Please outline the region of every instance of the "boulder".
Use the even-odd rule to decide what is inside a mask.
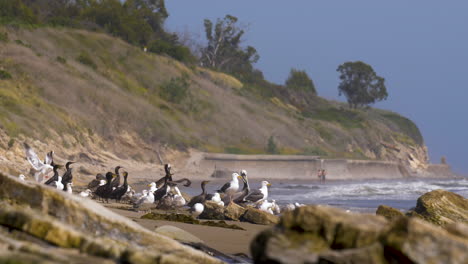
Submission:
[[[284,214],[276,226],[260,233],[251,243],[251,252],[255,263],[380,263],[464,263],[468,257],[468,239],[464,235],[466,231],[465,225],[452,227],[453,231],[449,232],[441,228],[430,224],[416,218],[399,217],[392,221],[387,221],[384,217],[366,214],[348,213],[339,209],[322,206],[304,206]]]
[[[203,243],[203,241],[197,237],[186,231],[176,227],[168,225],[158,227],[153,231],[157,233],[184,243]]]
[[[114,262],[133,263],[221,263],[217,259],[183,245],[174,240],[147,230],[131,220],[117,214],[89,199],[85,199],[35,182],[23,182],[14,177],[0,174],[0,233],[0,245],[4,243],[6,247],[0,247],[0,260],[7,259],[12,255],[18,256],[18,259],[35,259],[34,262],[40,263],[42,258],[51,262],[65,262],[59,259],[64,259],[69,263],[107,263],[103,260],[110,260]]]
[[[388,262],[393,263],[425,263],[442,264],[446,263],[459,264],[467,263],[468,257],[468,237],[462,237],[451,234],[444,229],[431,224],[417,218],[400,218],[389,224],[387,231],[382,236],[381,243],[385,249],[384,253]]]
[[[246,209],[233,202],[230,202],[224,209],[224,214],[225,218],[229,220],[233,220],[237,221],[240,220],[241,216],[246,212]]]
[[[384,217],[388,220],[392,220],[397,218],[400,217],[404,217],[404,215],[400,210],[393,208],[389,206],[384,205],[380,205],[377,209],[376,211],[376,215],[379,215]]]
[[[243,215],[242,214],[241,220],[244,221],[256,224],[266,225],[275,224],[279,222],[279,217],[271,214],[252,207],[248,207]]]
[[[221,220],[224,220],[224,207],[217,204],[217,203],[210,201],[206,201],[204,204],[204,208],[203,212],[199,216],[200,219]]]
[[[468,199],[466,199],[462,196],[445,190],[435,190],[425,194],[418,198],[416,207],[408,212],[407,215],[421,218],[433,224],[444,226],[451,223],[457,222],[468,223]]]

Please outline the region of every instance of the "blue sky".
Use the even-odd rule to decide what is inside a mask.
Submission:
[[[304,0],[287,1],[269,0],[239,0],[233,1],[211,0],[177,0],[165,2],[170,16],[166,23],[169,30],[178,32],[189,31],[204,38],[203,19],[207,18],[213,20],[230,14],[238,17],[240,22],[249,27],[245,39],[245,45],[255,46],[261,58],[255,66],[264,72],[266,79],[276,83],[284,83],[292,67],[305,70],[314,81],[319,95],[326,98],[346,101],[344,97],[338,97],[337,87],[339,82],[336,67],[346,61],[361,60],[371,65],[378,74],[385,78],[389,97],[387,101],[376,103],[375,107],[395,111],[413,120],[421,130],[432,162],[438,163],[441,156],[445,156],[456,172],[468,174],[468,154],[466,136],[468,129],[468,110],[466,99],[468,95],[468,1],[414,1],[400,0],[392,1],[358,0],[354,1]]]

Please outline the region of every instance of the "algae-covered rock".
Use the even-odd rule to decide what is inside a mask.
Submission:
[[[306,262],[315,263],[319,260],[320,254],[334,249],[338,250],[360,248],[370,246],[377,241],[383,227],[388,222],[382,217],[373,215],[369,215],[348,213],[339,209],[320,206],[304,206],[283,214],[278,225],[272,229],[263,232],[255,238],[251,245],[251,249],[252,255],[256,263],[269,263],[273,262],[286,263],[304,263]]]
[[[230,202],[224,209],[224,216],[226,219],[238,221],[245,212],[246,210],[245,208],[240,206],[233,202]]]
[[[339,209],[320,206],[306,206],[287,212],[282,216],[279,224],[272,228],[261,233],[252,241],[251,250],[255,263],[367,263],[371,264],[404,263],[461,263],[465,263],[468,258],[468,238],[464,235],[466,231],[465,225],[450,227],[454,230],[449,231],[415,218],[399,217],[391,222],[380,216],[365,214],[350,214]]]
[[[130,220],[115,213],[91,200],[72,195],[38,183],[20,181],[15,177],[0,174],[0,228],[7,228],[6,237],[10,241],[14,241],[13,235],[17,233],[24,234],[18,237],[33,237],[27,246],[21,247],[7,246],[7,253],[1,255],[6,257],[11,253],[27,258],[31,255],[36,258],[41,258],[38,252],[45,251],[53,245],[54,249],[52,255],[66,256],[78,250],[80,255],[80,261],[69,261],[69,263],[86,262],[90,263],[103,262],[91,260],[97,258],[109,259],[124,263],[135,263],[143,259],[148,263],[218,263],[221,262],[205,254],[183,245],[174,240],[147,230]],[[30,249],[38,246],[41,250],[28,251],[23,249]],[[61,262],[50,259],[50,262]]]
[[[389,206],[384,205],[380,205],[377,209],[376,214],[384,217],[388,220],[392,220],[397,218],[400,217],[404,217],[404,215],[400,210],[393,208]]]
[[[279,222],[279,217],[255,208],[249,207],[242,216],[241,220],[244,221],[256,224],[267,225],[271,224],[275,224]]]
[[[388,231],[382,235],[382,243],[385,249],[384,253],[387,259],[391,263],[424,263],[443,264],[447,263],[456,264],[463,264],[468,262],[468,237],[463,238],[452,234],[441,228],[428,223],[416,218],[400,218],[389,224]]]
[[[466,199],[460,195],[444,190],[436,190],[427,193],[418,198],[416,207],[407,213],[408,216],[414,216],[419,217],[433,224],[444,226],[451,223],[457,222],[468,223],[468,199]]]
[[[224,220],[224,207],[214,202],[208,201],[207,200],[204,204],[204,209],[202,213],[199,217],[201,219],[220,220]]]

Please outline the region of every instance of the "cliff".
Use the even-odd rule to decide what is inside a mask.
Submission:
[[[299,101],[297,95],[263,97],[251,92],[252,88],[225,74],[194,66],[188,66],[170,58],[147,53],[120,40],[104,34],[64,28],[48,28],[26,29],[0,26],[0,32],[4,36],[0,42],[0,69],[3,73],[0,85],[0,167],[13,173],[23,172],[27,168],[20,143],[28,142],[41,153],[53,149],[59,159],[76,159],[96,168],[105,164],[123,160],[148,164],[174,160],[185,156],[184,151],[191,149],[207,152],[239,154],[264,154],[268,138],[272,135],[282,155],[310,155],[330,159],[382,160],[402,164],[412,173],[425,171],[428,167],[427,151],[418,128],[408,119],[392,112],[375,109],[349,109],[345,104],[328,100],[315,96],[303,96]],[[178,97],[180,90],[186,96]],[[81,173],[87,173],[84,167]]]

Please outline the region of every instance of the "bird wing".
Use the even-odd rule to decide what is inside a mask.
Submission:
[[[245,197],[244,200],[247,201],[255,202],[258,201],[264,197],[264,194],[259,190],[254,190]]]
[[[31,165],[35,170],[41,170],[44,165],[35,152],[28,144],[24,143],[25,151],[25,152],[27,159]]]
[[[53,161],[53,153],[51,150],[50,152],[46,154],[45,161],[45,162],[43,163],[48,164],[50,165]]]
[[[224,184],[220,190],[217,191],[220,192],[225,193],[226,191],[230,186],[230,182],[229,182],[225,184]]]
[[[189,201],[190,202],[186,205],[190,207],[191,207],[197,203],[203,203],[205,200],[205,196],[201,195],[199,195],[194,197]]]

